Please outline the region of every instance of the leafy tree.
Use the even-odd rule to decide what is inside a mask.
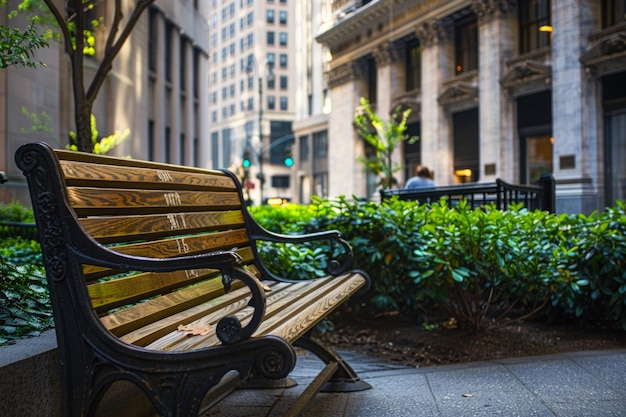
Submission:
[[[397,147],[405,140],[412,144],[419,138],[406,136],[407,122],[411,110],[407,109],[403,111],[398,106],[393,112],[392,117],[389,121],[382,120],[380,116],[372,111],[369,103],[365,98],[361,98],[360,101],[363,111],[354,118],[354,124],[359,135],[362,138],[374,148],[375,154],[369,158],[358,157],[358,161],[366,166],[366,168],[377,175],[382,175],[379,184],[383,189],[388,189],[397,184],[397,180],[393,175],[403,167],[393,161],[393,155]]]
[[[50,10],[59,25],[66,53],[70,59],[72,74],[72,84],[74,99],[74,116],[76,127],[76,144],[79,151],[92,152],[94,148],[91,121],[93,104],[107,76],[112,69],[113,62],[142,14],[155,0],[137,0],[130,5],[131,9],[128,17],[124,17],[124,1],[116,0],[111,19],[106,21],[108,26],[102,30],[105,40],[99,64],[93,78],[87,83],[85,76],[85,48],[89,52],[93,52],[92,23],[87,18],[87,12],[93,8],[97,1],[89,0],[65,0],[65,10],[59,9],[53,0],[43,0]]]
[[[129,1],[115,0],[111,15],[106,18],[104,16],[90,17],[96,6],[103,6],[97,10],[110,10],[105,6],[106,0],[65,0],[61,9],[56,0],[22,0],[18,8],[21,11],[40,14],[42,20],[55,22],[60,33],[56,37],[63,43],[66,54],[70,60],[76,134],[75,145],[77,150],[93,153],[94,147],[92,128],[92,109],[97,96],[113,66],[114,61],[142,14],[156,0],[143,0]],[[91,80],[86,79],[85,68],[85,55],[98,55],[98,66]],[[103,36],[103,49],[96,54],[96,33]],[[1,0],[3,5],[7,0]]]

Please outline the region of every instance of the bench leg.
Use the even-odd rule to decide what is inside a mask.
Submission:
[[[320,390],[322,392],[352,392],[370,389],[371,385],[364,381],[362,381],[355,371],[334,351],[324,346],[310,337],[309,332],[295,342],[294,346],[300,347],[313,353],[326,364],[337,363],[338,367],[328,381],[324,384]]]

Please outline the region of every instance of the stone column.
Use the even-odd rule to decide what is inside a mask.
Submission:
[[[397,49],[393,43],[385,43],[378,46],[373,52],[377,68],[377,92],[376,113],[380,116],[382,120],[390,120],[393,112],[392,103],[394,97],[400,92],[398,63],[401,62]],[[394,162],[400,166],[403,165],[402,156],[402,148],[398,147],[395,151],[393,156]],[[404,183],[404,177],[399,177],[403,173],[399,172],[394,175],[400,184]]]
[[[453,44],[451,40],[451,22],[443,20],[432,20],[420,24],[416,29],[416,33],[420,41],[422,49],[422,68],[421,93],[422,97],[421,124],[421,134],[420,139],[421,145],[422,163],[434,171],[436,184],[441,185],[453,183],[453,155],[449,116],[438,103],[437,99],[443,91],[443,80],[447,79],[453,75]]]
[[[585,20],[584,8],[590,6],[590,0],[572,2],[554,1],[552,7],[553,28],[552,37],[552,104],[554,145],[553,152],[554,175],[557,181],[557,212],[588,212],[597,207],[598,183],[590,168],[597,165],[597,155],[598,139],[596,131],[587,130],[589,121],[597,117],[595,107],[585,108],[585,98],[589,90],[588,85],[589,81],[585,75],[583,66],[579,60],[582,51],[586,49],[590,26]]]
[[[358,80],[360,72],[358,62],[348,62],[330,70],[329,84],[331,89],[331,100],[333,104],[333,111],[329,114],[328,135],[329,146],[328,153],[328,177],[333,180],[329,182],[329,197],[333,198],[342,195],[350,197],[354,194],[361,197],[366,197],[366,181],[363,166],[357,162],[357,156],[364,154],[363,141],[356,135],[352,121],[362,93]]]
[[[499,83],[506,70],[506,61],[515,54],[517,41],[514,8],[512,0],[472,0],[472,7],[478,18],[479,60],[479,71],[478,75],[479,95],[480,180],[493,182],[497,177],[509,178],[512,173],[513,162],[511,158],[516,154],[513,150],[513,127],[507,123],[507,106],[506,99]]]

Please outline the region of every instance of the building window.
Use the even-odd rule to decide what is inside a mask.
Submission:
[[[418,89],[421,87],[421,49],[418,41],[415,40],[407,44],[406,49],[405,63],[406,75],[406,91],[410,91]]]
[[[274,45],[275,43],[275,33],[272,31],[268,31],[267,34],[267,44],[270,45]]]
[[[282,25],[286,25],[287,23],[287,11],[280,11],[279,14],[279,23]]]
[[[168,23],[165,36],[166,37],[165,42],[165,77],[166,81],[170,81],[171,83],[172,77],[172,65],[174,64],[172,59],[174,30],[172,25]]]
[[[377,97],[377,71],[376,62],[374,58],[370,56],[366,60],[366,72],[367,94],[367,98],[370,104],[376,103]]]
[[[315,158],[325,158],[328,153],[328,139],[326,130],[325,131],[317,132],[313,133],[313,150]]]
[[[476,18],[472,16],[472,17],[459,21],[455,26],[455,72],[457,75],[478,69],[478,31]]]
[[[520,44],[520,53],[524,53],[544,47],[550,46],[551,23],[550,6],[550,0],[529,0],[518,3],[519,12]]]
[[[281,96],[280,99],[280,110],[285,111],[289,110],[288,109],[288,98],[284,96]]]
[[[267,104],[268,110],[274,110],[275,108],[275,97],[273,96],[268,96],[267,99]]]
[[[306,135],[299,137],[299,161],[302,162],[306,162],[309,158],[309,137]]]
[[[286,90],[288,87],[288,77],[283,75],[281,75],[280,78],[280,89],[282,90]]]
[[[602,27],[605,28],[615,25],[622,22],[626,21],[626,0],[602,0]]]
[[[157,56],[158,47],[157,43],[158,23],[158,14],[155,9],[150,9],[148,27],[149,38],[148,41],[148,58],[149,70],[156,72],[157,70]]]
[[[270,89],[275,89],[275,77],[273,76],[268,76],[267,79],[267,88]]]
[[[275,64],[275,53],[271,52],[268,52],[267,55],[267,62],[269,66],[273,67]]]
[[[287,54],[280,54],[280,58],[279,56],[280,62],[280,68],[287,68]]]
[[[218,132],[212,132],[211,135],[211,158],[212,168],[215,169],[219,167],[219,136]]]
[[[222,167],[226,167],[230,166],[231,150],[231,128],[227,128],[222,130]]]
[[[266,22],[269,24],[274,24],[275,20],[275,14],[274,10],[269,9],[266,13]]]
[[[279,42],[280,46],[287,46],[288,34],[285,32],[280,32],[279,37]]]

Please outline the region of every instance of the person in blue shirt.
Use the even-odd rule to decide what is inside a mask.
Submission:
[[[416,170],[416,176],[410,178],[407,182],[404,188],[410,189],[419,188],[434,187],[435,184],[432,178],[432,173],[429,168],[425,166],[419,165]]]

